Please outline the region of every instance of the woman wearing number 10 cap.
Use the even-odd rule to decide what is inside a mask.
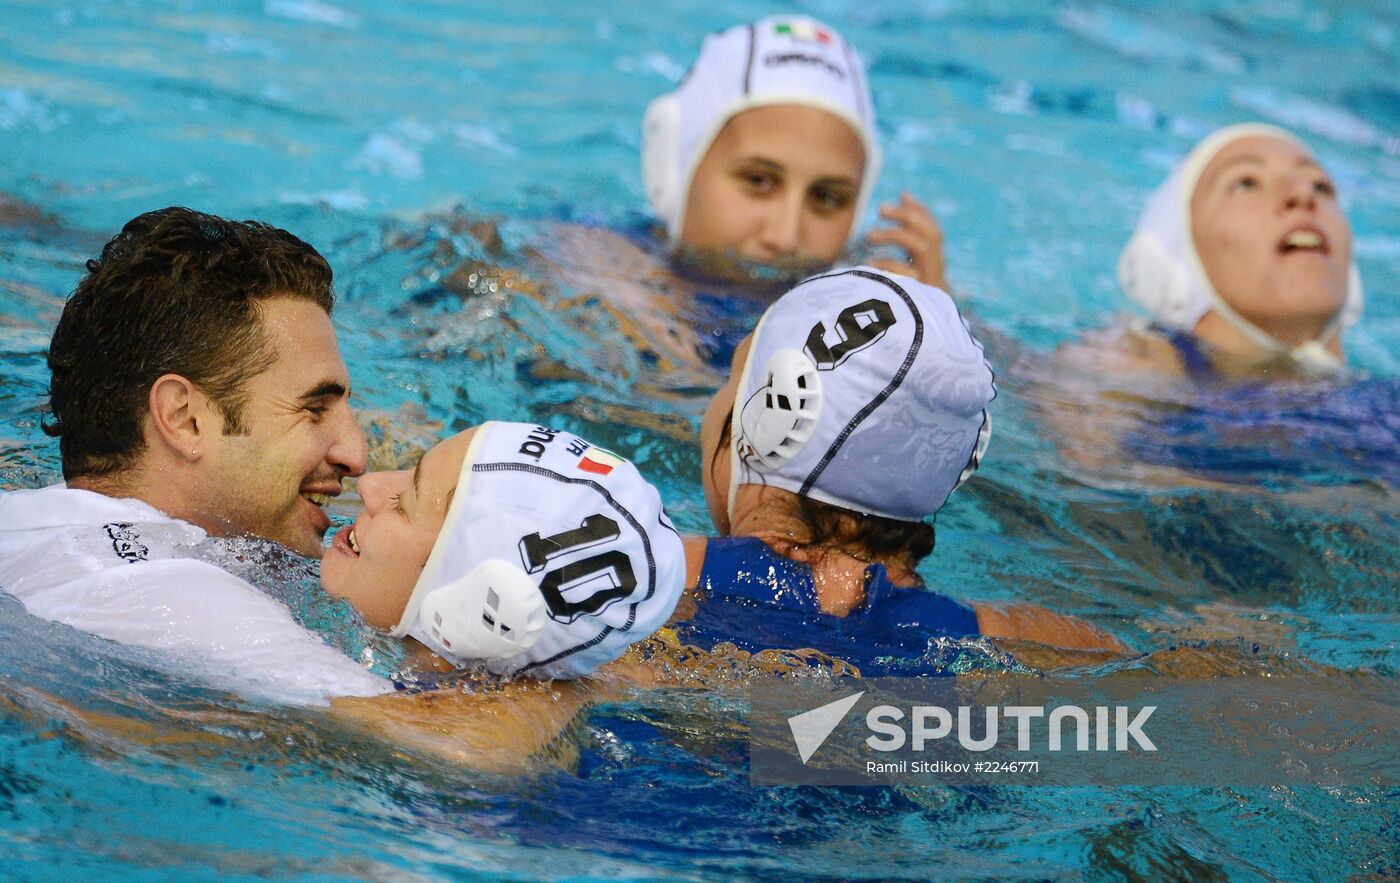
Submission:
[[[479,662],[496,674],[568,679],[588,675],[667,622],[681,593],[685,567],[681,540],[665,515],[658,493],[630,463],[567,432],[521,423],[490,422],[446,439],[427,452],[413,470],[366,474],[358,485],[365,508],[353,524],[338,532],[322,562],[321,579],[329,593],[350,600],[369,624],[418,641],[455,667]]]

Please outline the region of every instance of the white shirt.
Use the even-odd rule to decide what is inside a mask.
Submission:
[[[207,538],[203,529],[172,518],[144,503],[56,485],[42,489],[0,493],[0,589],[19,599],[29,613],[116,641],[159,651],[164,666],[208,684],[254,698],[293,704],[326,704],[331,696],[369,696],[392,691],[391,682],[373,675],[294,621],[287,607],[231,573],[191,557],[187,548]]]

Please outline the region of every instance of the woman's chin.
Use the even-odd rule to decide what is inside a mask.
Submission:
[[[339,573],[337,556],[328,550],[327,554],[322,559],[320,569],[320,582],[323,589],[333,597],[340,598],[344,597],[344,592],[337,590],[343,586],[343,575]]]
[[[733,249],[697,246],[679,243],[672,254],[673,268],[678,275],[699,282],[720,282],[743,285],[758,294],[774,290],[780,293],[795,283],[829,267],[832,261],[813,258],[786,258],[763,260],[743,255]]]

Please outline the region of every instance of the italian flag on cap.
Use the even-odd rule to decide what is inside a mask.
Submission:
[[[794,39],[825,44],[830,44],[832,40],[831,33],[807,21],[793,21],[785,23],[779,23],[774,26],[775,33],[779,35],[788,36]]]
[[[593,447],[586,452],[578,464],[578,469],[585,472],[606,476],[616,467],[626,462],[624,459],[604,449]]]

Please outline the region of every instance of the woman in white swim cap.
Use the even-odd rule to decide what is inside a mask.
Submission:
[[[681,85],[650,103],[643,128],[643,175],[648,199],[680,256],[709,275],[741,278],[756,267],[784,271],[796,277],[828,267],[859,240],[858,224],[878,178],[881,156],[865,69],[858,55],[839,33],[824,23],[803,16],[774,16],[709,35]],[[906,192],[897,204],[882,205],[880,214],[894,225],[871,232],[866,242],[903,249],[909,259],[873,262],[887,269],[945,288],[941,229],[924,205]]]
[[[1178,364],[1192,374],[1205,370],[1234,374],[1263,374],[1279,366],[1309,372],[1332,372],[1343,366],[1342,330],[1360,318],[1362,287],[1352,259],[1352,233],[1340,208],[1332,180],[1305,145],[1288,131],[1263,124],[1244,124],[1220,129],[1196,146],[1152,196],[1119,263],[1119,280],[1128,296],[1146,308],[1175,345]]]
[[[642,173],[646,194],[661,224],[631,230],[576,223],[548,224],[519,249],[531,266],[498,267],[476,260],[442,276],[445,291],[476,298],[490,277],[489,290],[508,289],[558,311],[569,304],[560,293],[587,297],[585,334],[596,337],[598,321],[614,324],[641,359],[634,384],[643,399],[671,397],[717,386],[738,341],[750,330],[755,316],[784,286],[837,262],[848,248],[861,242],[859,224],[876,185],[881,156],[866,72],[857,54],[834,28],[802,16],[770,17],[708,36],[684,81],[648,105],[642,135]],[[868,233],[863,244],[899,254],[899,259],[871,256],[867,262],[946,289],[941,229],[925,205],[905,193],[879,210],[888,223]],[[487,256],[506,251],[493,225],[473,226],[458,218],[450,227],[477,240]],[[611,361],[595,369],[617,376],[630,370]],[[458,246],[443,238],[444,258],[449,261]],[[552,351],[552,341],[539,341],[539,353]]]
[[[412,637],[455,667],[479,661],[496,674],[568,679],[587,676],[665,623],[680,596],[685,565],[681,541],[663,511],[659,495],[630,462],[566,432],[528,424],[491,422],[451,437],[426,452],[413,470],[368,473],[359,482],[364,509],[354,523],[338,532],[321,562],[321,581],[330,594],[350,600],[369,625],[389,630],[394,637]]]
[[[710,403],[701,431],[702,482],[710,512],[721,538],[686,538],[687,583],[700,597],[723,596],[804,612],[885,620],[903,617],[936,634],[1011,638],[1071,649],[1124,651],[1122,643],[1084,622],[1031,605],[966,604],[924,590],[915,568],[934,548],[932,519],[955,489],[973,475],[987,447],[991,426],[987,408],[995,394],[992,370],[948,294],[935,288],[870,267],[837,268],[802,282],[776,301],[735,355],[731,377]]]

